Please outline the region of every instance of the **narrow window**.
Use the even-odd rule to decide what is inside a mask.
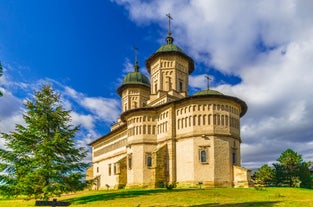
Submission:
[[[128,155],[128,169],[131,170],[132,168],[132,155],[130,155],[132,154]]]
[[[235,164],[236,164],[236,153],[234,151],[232,154],[232,163]]]
[[[199,115],[198,118],[198,124],[200,127],[201,123],[201,115]]]
[[[108,175],[111,176],[111,164],[109,164],[108,167]]]
[[[97,173],[99,173],[99,167],[97,167]]]
[[[179,84],[179,91],[182,92],[183,90],[183,83],[180,79]]]
[[[146,158],[147,162],[147,167],[152,167],[152,158],[151,154],[147,154],[147,160]]]
[[[207,162],[206,155],[206,151],[204,150],[202,150],[200,151],[201,163],[206,163]]]

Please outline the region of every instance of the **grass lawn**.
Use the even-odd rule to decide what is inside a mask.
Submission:
[[[234,188],[212,188],[208,189],[174,189],[169,191],[165,189],[125,190],[84,191],[69,195],[64,195],[57,200],[71,202],[71,207],[106,207],[110,206],[127,207],[145,207],[143,206],[156,207],[167,206],[176,207],[180,206],[209,207],[252,206],[260,206],[264,207],[279,206],[298,207],[313,206],[313,190],[292,188],[268,188],[258,189],[252,188],[248,189]],[[0,198],[0,207],[17,207],[34,206],[35,200],[26,201],[21,199],[7,200],[9,199]]]

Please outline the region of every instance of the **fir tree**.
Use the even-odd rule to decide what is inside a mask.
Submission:
[[[264,186],[270,186],[274,178],[274,171],[271,167],[266,164],[265,164],[256,172],[254,176],[255,176],[255,180],[257,184]]]
[[[63,193],[68,192],[72,192],[82,189],[83,185],[83,172],[87,165],[82,161],[86,156],[87,150],[83,148],[75,148],[75,135],[79,128],[70,124],[71,121],[70,112],[63,109],[60,99],[60,95],[53,90],[50,85],[43,85],[40,91],[36,91],[32,100],[27,100],[25,104],[27,110],[23,116],[26,125],[16,125],[15,132],[1,134],[5,141],[6,149],[0,149],[0,192],[5,195],[14,196],[24,195],[28,197],[47,199],[53,196],[59,196]]]

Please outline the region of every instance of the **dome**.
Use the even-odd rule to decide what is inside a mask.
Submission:
[[[183,50],[181,48],[174,44],[168,44],[161,46],[156,52],[156,53],[161,52],[180,52],[184,54],[185,54]]]
[[[149,87],[150,87],[150,82],[148,78],[143,74],[139,72],[138,72],[134,71],[136,72],[131,72],[127,74],[124,78],[123,83],[122,81],[122,86],[125,85],[132,84],[136,84],[143,85]]]
[[[152,62],[157,58],[163,55],[164,54],[175,54],[180,56],[184,58],[188,61],[189,67],[188,65],[189,70],[189,74],[193,72],[194,68],[194,62],[192,58],[187,55],[186,54],[182,49],[175,44],[173,44],[174,38],[170,36],[169,35],[166,39],[166,44],[162,46],[146,60],[146,67],[149,73],[151,73],[151,69],[150,67]]]
[[[207,90],[204,90],[194,93],[193,96],[210,95],[225,95],[215,90],[205,89]]]

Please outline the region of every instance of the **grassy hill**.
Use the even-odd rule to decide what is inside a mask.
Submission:
[[[59,201],[66,201],[71,202],[71,207],[106,207],[110,206],[127,207],[141,207],[148,206],[160,207],[167,206],[176,207],[180,206],[209,207],[254,206],[270,207],[273,206],[287,206],[298,207],[313,206],[313,190],[292,188],[268,188],[258,189],[252,188],[248,189],[220,188],[211,188],[209,189],[174,189],[170,191],[165,189],[128,190],[88,191],[79,192],[75,194],[67,195],[58,198]],[[34,206],[35,200],[26,201],[22,199],[16,199],[12,200],[0,198],[0,207],[17,207]]]

